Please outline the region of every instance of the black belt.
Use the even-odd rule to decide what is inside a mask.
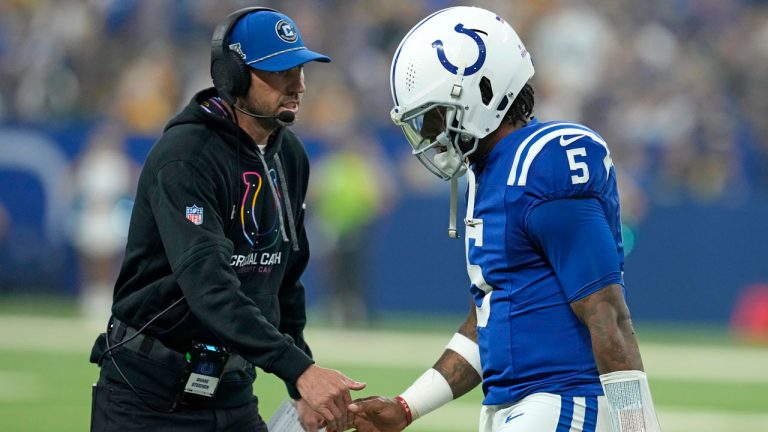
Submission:
[[[111,330],[108,336],[110,340],[110,346],[119,343],[124,340],[130,339],[127,343],[121,344],[119,348],[124,348],[158,362],[171,365],[177,364],[181,361],[184,361],[184,354],[166,347],[162,342],[153,337],[139,333],[132,327],[113,317]],[[252,364],[236,353],[231,353],[225,366],[223,373],[239,370],[244,370],[255,367]]]

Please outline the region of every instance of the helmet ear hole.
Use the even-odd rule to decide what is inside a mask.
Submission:
[[[481,96],[482,101],[484,105],[488,106],[490,102],[493,98],[493,92],[492,85],[489,79],[485,75],[481,79],[479,84]]]
[[[497,108],[497,111],[503,111],[507,106],[509,102],[509,97],[508,97],[505,95],[501,100]]]

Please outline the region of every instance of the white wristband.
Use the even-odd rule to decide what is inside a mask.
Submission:
[[[459,333],[455,333],[451,340],[449,342],[446,348],[455,352],[465,359],[477,372],[480,377],[482,377],[482,371],[479,348],[478,344],[467,337]]]
[[[600,380],[610,407],[611,419],[613,431],[634,432],[660,432],[661,430],[655,411],[654,405],[651,396],[646,374],[638,370],[628,370],[626,371],[618,371],[600,375]]]
[[[431,368],[423,374],[407,389],[400,396],[409,406],[411,410],[413,420],[425,415],[430,412],[453,400],[453,394],[449,384],[445,378],[436,370]]]

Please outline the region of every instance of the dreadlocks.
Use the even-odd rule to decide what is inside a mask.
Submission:
[[[533,112],[534,102],[534,90],[530,84],[526,83],[511,105],[504,117],[504,121],[513,124],[519,121],[525,124],[529,121]]]

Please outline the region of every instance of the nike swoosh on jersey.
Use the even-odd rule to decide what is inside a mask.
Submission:
[[[587,135],[583,134],[581,135],[577,135],[571,138],[566,140],[564,135],[560,136],[560,145],[564,147],[586,136]]]
[[[523,413],[522,413],[512,416],[511,415],[506,418],[505,423],[507,423],[514,419],[523,415],[525,414]]]

